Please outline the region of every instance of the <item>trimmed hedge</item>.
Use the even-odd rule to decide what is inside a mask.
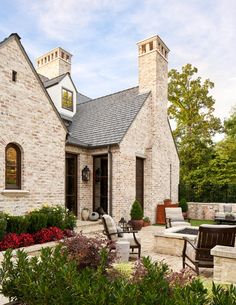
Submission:
[[[0,240],[1,242],[6,233],[14,233],[18,234],[27,233],[33,234],[45,228],[53,227],[57,227],[63,230],[67,229],[72,230],[76,227],[76,217],[73,213],[61,206],[57,205],[58,206],[44,206],[38,210],[33,211],[26,215],[22,216],[11,216],[4,213],[0,213]]]

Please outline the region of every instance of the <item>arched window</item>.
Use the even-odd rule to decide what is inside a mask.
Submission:
[[[5,188],[8,189],[21,189],[21,153],[20,148],[15,144],[11,143],[6,146],[5,155],[5,183]]]

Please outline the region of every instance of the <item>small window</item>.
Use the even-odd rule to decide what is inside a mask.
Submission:
[[[18,146],[12,143],[11,143],[7,145],[5,152],[5,188],[8,189],[20,189],[21,187],[21,152]]]
[[[12,81],[16,82],[17,80],[17,71],[12,70]]]
[[[64,60],[64,52],[61,52],[61,56]]]
[[[66,60],[69,61],[69,55],[66,55]]]
[[[55,54],[55,58],[59,57],[58,56],[58,52],[56,50]]]
[[[150,51],[153,50],[153,42],[150,42],[149,45],[149,49]]]
[[[44,61],[46,64],[47,62],[47,58],[45,56]]]
[[[73,111],[73,92],[66,89],[62,88],[62,108],[72,111]]]
[[[53,52],[51,55],[51,60],[53,60],[54,56]]]
[[[50,60],[50,55],[48,55],[48,63]]]

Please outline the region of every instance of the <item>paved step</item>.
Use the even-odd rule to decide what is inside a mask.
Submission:
[[[102,233],[103,229],[104,230],[102,222],[102,220],[100,219],[96,221],[85,221],[77,220],[77,226],[75,230],[77,232],[83,231],[82,232],[87,234],[92,233]]]

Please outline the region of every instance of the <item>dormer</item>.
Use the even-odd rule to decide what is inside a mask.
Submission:
[[[62,118],[69,121],[74,115],[76,111],[76,106],[77,90],[73,82],[69,73],[68,73],[61,75],[52,79],[44,80],[43,82],[45,87],[56,107]]]

